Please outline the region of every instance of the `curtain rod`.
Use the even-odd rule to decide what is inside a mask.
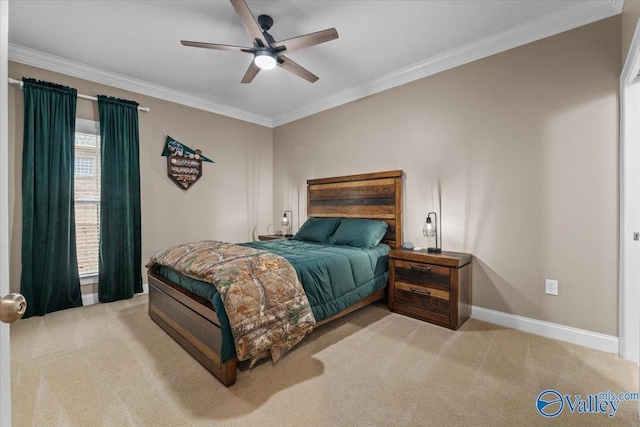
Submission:
[[[9,77],[8,79],[8,83],[18,85],[22,88],[24,84],[22,80],[17,80]],[[82,94],[78,93],[77,97],[89,100],[96,101],[97,101],[97,97]],[[145,112],[149,112],[150,108],[146,107],[142,107],[138,106],[137,109],[140,111]]]

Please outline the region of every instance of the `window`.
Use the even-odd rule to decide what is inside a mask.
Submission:
[[[94,159],[90,157],[75,157],[75,177],[79,178],[86,177],[90,178],[93,177],[93,163]],[[81,136],[85,136],[87,135],[77,134],[76,137]],[[76,145],[77,148],[77,142]]]
[[[75,146],[75,168],[74,193],[76,232],[76,243],[79,272],[81,279],[97,275],[98,268],[100,217],[100,147],[99,126],[98,122],[77,119],[76,123]]]

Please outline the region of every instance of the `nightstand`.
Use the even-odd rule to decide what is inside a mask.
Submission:
[[[464,253],[446,252],[435,254],[424,251],[405,250],[390,250],[389,257],[389,307],[391,311],[410,316],[452,329],[457,330],[471,314],[471,277],[472,255]]]
[[[280,239],[285,239],[285,236],[283,235],[259,235],[258,238],[260,241],[264,241]]]

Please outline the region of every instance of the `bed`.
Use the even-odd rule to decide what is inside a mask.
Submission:
[[[190,279],[157,265],[148,265],[149,298],[149,316],[156,323],[227,387],[236,382],[238,360],[229,349],[230,334],[224,309],[213,300],[192,292],[197,283],[185,284]],[[399,248],[402,240],[402,189],[403,171],[383,172],[307,180],[307,213],[309,217],[324,218],[374,219],[386,222],[387,228],[379,248],[372,251]],[[352,292],[347,299],[349,304],[336,307],[311,306],[317,319],[316,327],[385,297],[387,278],[386,272],[381,276],[378,265],[374,265],[375,277],[362,279],[368,283],[367,291]],[[275,241],[248,243],[244,245],[282,254],[289,260],[288,252],[292,246],[301,246],[295,250],[301,253],[317,250],[316,258],[322,258],[325,249],[320,244],[315,247],[304,247],[305,242]],[[364,253],[356,257],[369,257],[374,264],[387,256],[375,258],[376,254]],[[309,300],[318,300],[317,296],[310,295]],[[350,256],[344,247],[344,257]]]

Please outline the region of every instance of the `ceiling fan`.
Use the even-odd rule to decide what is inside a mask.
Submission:
[[[261,69],[273,69],[276,65],[312,83],[316,82],[320,78],[287,57],[283,53],[323,43],[338,38],[338,34],[335,28],[328,29],[276,42],[274,38],[267,32],[273,26],[273,19],[267,15],[260,15],[257,22],[244,0],[230,0],[236,12],[239,16],[246,30],[253,42],[253,47],[247,47],[189,41],[181,40],[182,45],[187,46],[220,50],[245,52],[252,54],[254,58],[241,81],[243,83],[250,83]]]

